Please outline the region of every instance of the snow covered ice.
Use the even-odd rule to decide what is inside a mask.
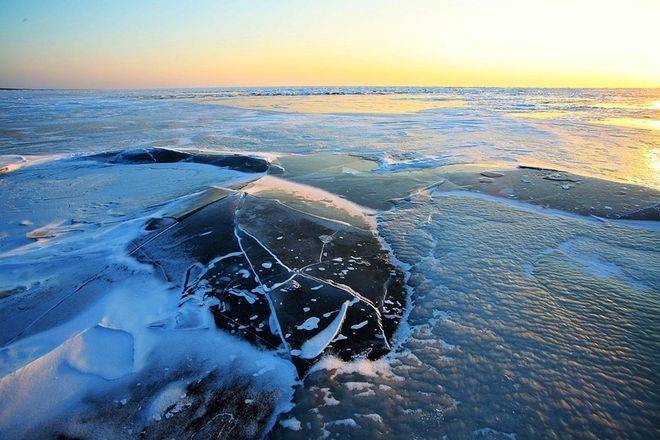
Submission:
[[[660,98],[648,91],[558,90],[308,88],[94,92],[7,91],[0,94],[0,431],[2,438],[161,438],[168,437],[273,438],[427,438],[652,437],[657,435],[660,350],[660,227],[657,131],[615,123],[611,120],[657,118],[649,103]],[[619,106],[597,106],[600,101],[626,103]]]

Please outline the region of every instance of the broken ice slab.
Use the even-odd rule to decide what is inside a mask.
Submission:
[[[532,204],[561,210],[575,214],[613,219],[632,220],[660,220],[660,191],[645,187],[574,174],[569,172],[537,167],[523,166],[513,169],[504,169],[496,171],[501,177],[487,179],[489,184],[484,184],[481,180],[485,174],[483,167],[462,165],[446,167],[442,175],[451,184],[438,187],[437,191],[460,189],[479,192],[499,197],[511,198]]]
[[[394,173],[378,173],[378,163],[372,160],[345,154],[316,153],[309,155],[291,155],[278,157],[278,163],[285,169],[281,176],[289,180],[324,189],[358,204],[376,209],[389,209],[392,202],[408,200],[410,196],[423,191],[434,190],[441,191],[466,190],[479,192],[499,197],[514,198],[520,201],[561,210],[575,214],[613,219],[640,220],[660,220],[660,192],[654,189],[632,184],[615,182],[554,169],[526,166],[515,168],[494,165],[447,165],[421,169],[405,170]]]
[[[230,188],[222,188],[212,187],[182,198],[174,202],[167,203],[164,209],[159,214],[160,216],[165,218],[169,217],[179,221],[207,205],[224,197],[234,191]]]
[[[339,222],[362,229],[373,229],[375,225],[375,219],[376,211],[358,204],[351,200],[341,198],[329,191],[302,183],[298,183],[269,175],[247,184],[244,188],[247,193],[265,198],[279,201],[290,208],[334,222]]]
[[[418,170],[410,170],[393,173],[377,173],[378,165],[376,161],[346,154],[320,153],[306,155],[291,155],[278,157],[278,163],[285,169],[281,176],[285,179],[323,189],[360,205],[375,209],[388,209],[392,206],[390,200],[403,197],[438,180],[438,168]]]
[[[182,288],[182,302],[191,297],[207,298],[217,326],[267,348],[286,347],[301,374],[323,353],[330,352],[347,359],[357,356],[377,357],[389,351],[389,343],[405,309],[403,275],[392,263],[373,230],[355,227],[344,222],[311,214],[289,207],[281,201],[240,191],[229,193],[165,228],[156,229],[140,240],[133,254],[140,260],[157,266],[165,278]]]
[[[186,162],[204,164],[232,169],[237,171],[250,172],[264,172],[268,170],[269,164],[265,159],[235,154],[234,155],[199,153],[186,152],[162,148],[150,147],[152,148],[142,148],[131,150],[123,150],[115,152],[106,152],[88,156],[85,156],[81,159],[101,161],[114,164],[130,164],[173,163]]]

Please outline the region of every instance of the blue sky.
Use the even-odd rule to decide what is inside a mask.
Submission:
[[[557,86],[660,86],[660,57],[655,56],[660,35],[655,21],[660,14],[660,1],[569,0],[433,1],[429,0],[393,1],[216,1],[0,1],[0,87],[133,87],[243,85],[434,85]]]

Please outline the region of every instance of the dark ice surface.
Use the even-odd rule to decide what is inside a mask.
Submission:
[[[314,360],[325,353],[332,353],[348,360],[355,356],[379,357],[388,352],[390,342],[405,309],[405,295],[402,272],[394,267],[372,231],[366,231],[294,210],[277,201],[236,192],[211,203],[183,220],[162,230],[153,230],[154,240],[147,237],[136,253],[139,259],[158,266],[170,282],[181,283],[183,301],[197,290],[204,290],[203,295],[216,297],[220,303],[211,307],[218,326],[267,348],[276,348],[281,344],[287,348],[302,375]],[[331,329],[314,344],[308,342],[325,329]],[[331,327],[338,318],[341,322],[335,328]]]
[[[125,151],[109,152],[85,156],[83,158],[89,160],[94,160],[103,161],[114,164],[139,164],[162,163],[160,164],[183,162],[206,164],[220,167],[224,167],[239,171],[252,172],[265,172],[268,168],[268,163],[266,160],[237,154],[233,155],[209,154],[182,152],[170,149],[151,147]]]

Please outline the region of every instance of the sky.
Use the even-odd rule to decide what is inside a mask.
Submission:
[[[660,0],[409,0],[313,1],[291,0],[198,1],[0,0],[0,87],[107,88],[243,86],[366,85],[539,87],[660,87]]]

